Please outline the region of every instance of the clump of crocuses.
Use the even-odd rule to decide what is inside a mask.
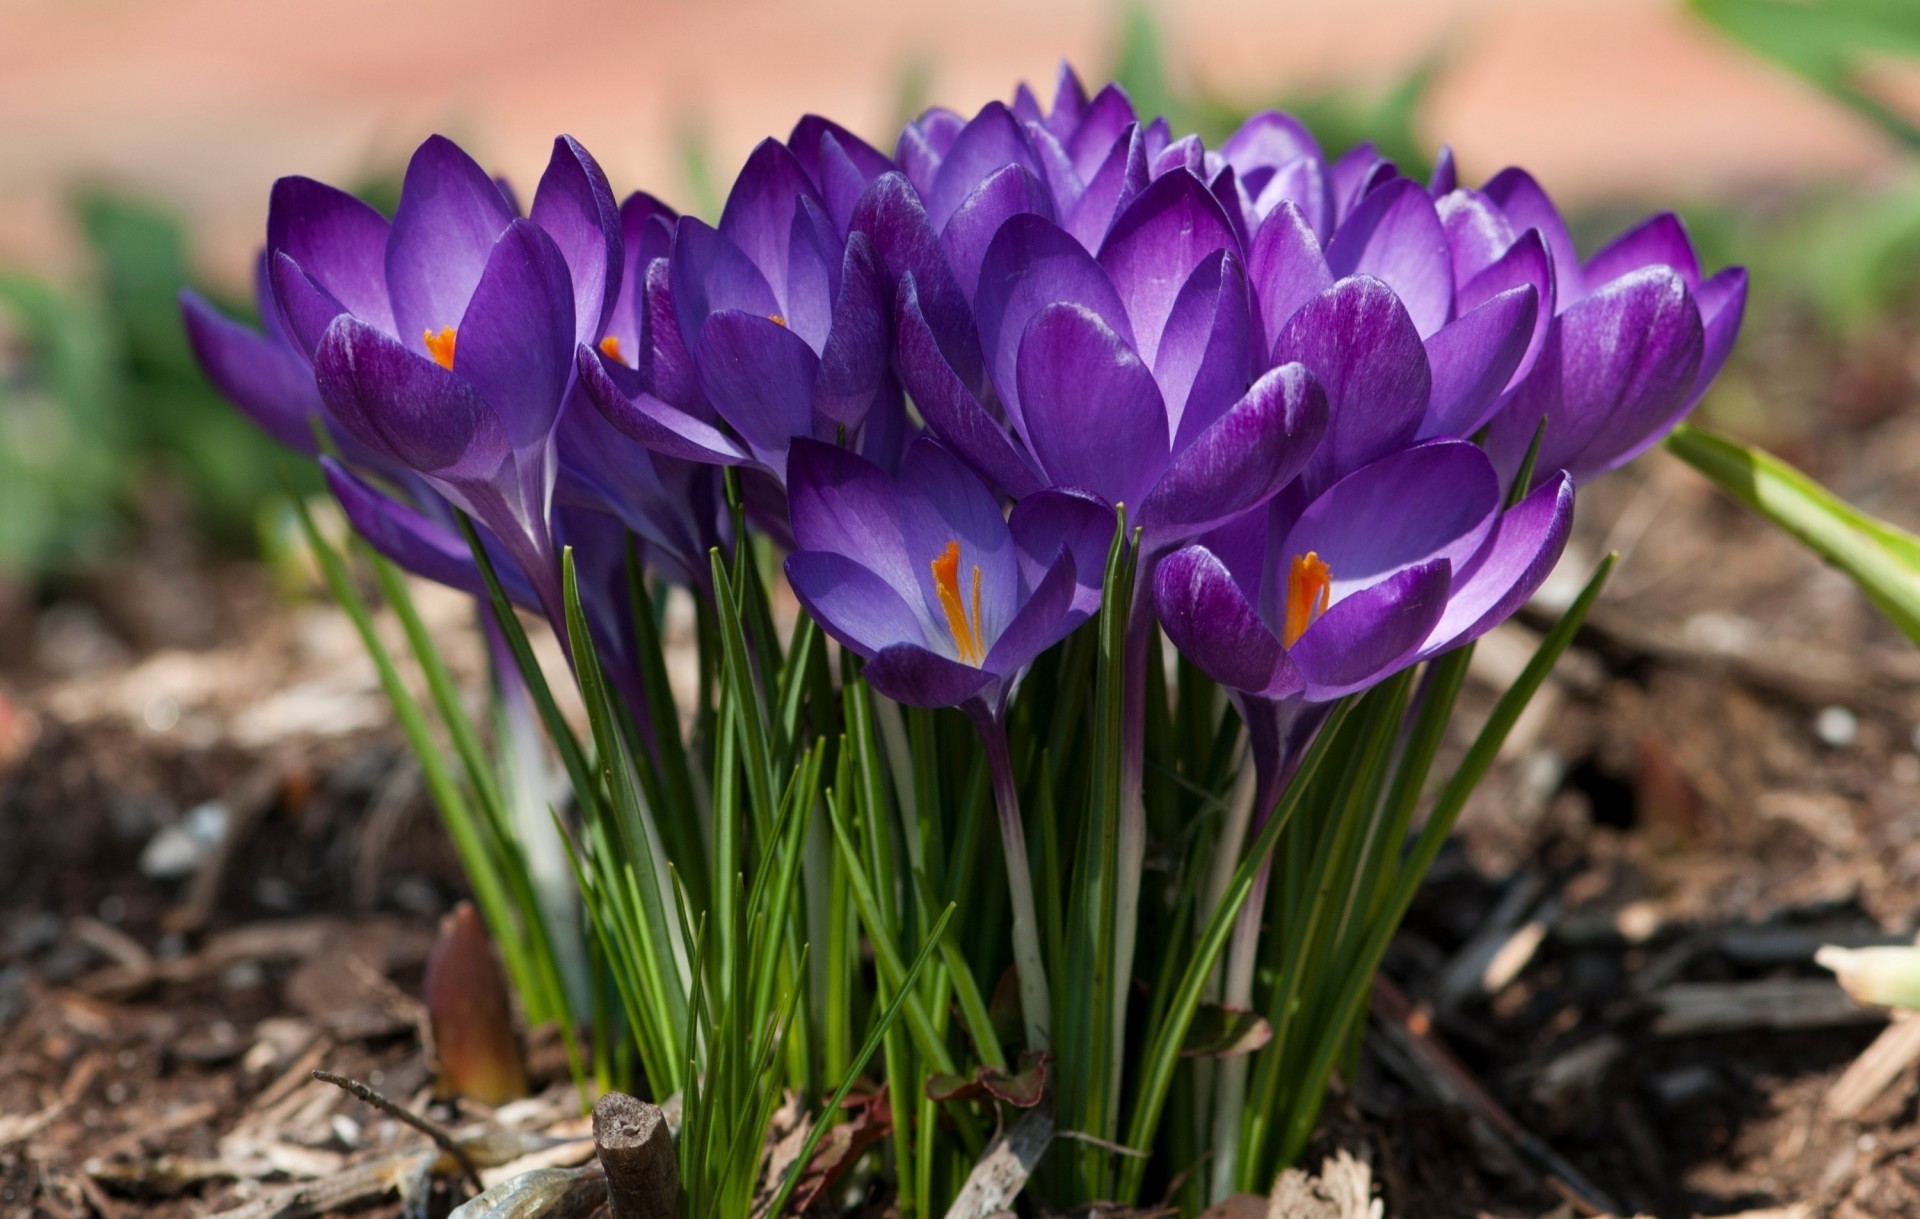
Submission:
[[[1745,306],[1744,272],[1704,273],[1678,219],[1660,214],[1582,259],[1545,190],[1516,168],[1469,187],[1445,149],[1423,182],[1363,145],[1333,156],[1292,116],[1262,112],[1213,148],[1063,68],[1055,83],[965,115],[937,108],[907,124],[889,152],[816,115],[752,150],[714,224],[613,188],[585,148],[562,136],[524,214],[512,189],[440,136],[415,153],[393,218],[306,178],[275,184],[258,278],[258,333],[186,299],[188,333],[209,376],[272,435],[325,461],[328,484],[356,530],[387,561],[475,595],[525,726],[531,697],[574,787],[560,815],[585,926],[554,927],[575,905],[531,902],[525,853],[505,819],[467,860],[518,985],[559,1004],[568,1026],[617,1006],[624,1019],[596,1030],[603,1084],[628,1062],[688,1105],[680,1152],[690,1214],[751,1192],[773,1099],[790,1086],[811,1106],[882,1075],[890,1091],[848,1119],[848,1142],[881,1151],[878,1179],[910,1209],[944,1212],[1002,1106],[1050,1102],[1053,1122],[1089,1137],[1053,1154],[1032,1185],[1061,1207],[1172,1186],[1187,1209],[1264,1184],[1299,1152],[1364,1004],[1364,988],[1469,774],[1416,816],[1470,645],[1533,597],[1567,545],[1576,487],[1653,445],[1696,404],[1728,355]],[[564,642],[593,730],[575,739],[507,604],[541,613]],[[461,798],[491,810],[505,800],[454,700],[441,700],[467,779],[435,789],[458,835]],[[585,931],[597,949],[569,1007],[544,962]],[[1524,701],[1591,598],[1584,598],[1510,696]],[[796,1164],[816,1197],[856,1157]],[[691,642],[668,644],[673,602],[693,605]]]

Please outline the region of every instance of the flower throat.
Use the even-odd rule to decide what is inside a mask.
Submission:
[[[939,599],[960,660],[976,667],[984,663],[985,651],[981,628],[981,572],[978,564],[972,565],[970,615],[968,604],[963,601],[959,581],[960,551],[959,542],[950,540],[943,552],[930,562]]]

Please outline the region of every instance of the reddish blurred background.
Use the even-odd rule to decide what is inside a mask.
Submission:
[[[447,130],[519,182],[532,182],[557,131],[577,134],[605,164],[619,192],[642,187],[690,204],[682,145],[696,131],[721,182],[761,135],[783,134],[803,109],[825,111],[884,144],[898,122],[909,78],[923,97],[969,110],[1023,79],[1048,80],[1062,55],[1096,75],[1112,62],[1122,18],[1118,0],[978,0],[941,4],[892,0],[712,0],[699,4],[586,0],[0,0],[0,264],[62,273],[78,256],[64,204],[75,185],[104,184],[152,194],[185,212],[210,274],[236,284],[261,233],[268,182],[294,172],[342,182],[396,164],[428,130]],[[1726,43],[1670,0],[1187,0],[1158,6],[1174,81],[1249,101],[1332,85],[1385,86],[1437,48],[1445,65],[1420,122],[1427,139],[1451,141],[1473,179],[1518,161],[1576,204],[1632,194],[1682,201],[1828,177],[1865,181],[1896,170],[1898,152],[1813,91]],[[1920,98],[1920,79],[1895,86]]]

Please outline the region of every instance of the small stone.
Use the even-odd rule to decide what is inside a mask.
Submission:
[[[350,1150],[356,1149],[360,1144],[362,1136],[361,1124],[346,1114],[337,1113],[332,1116],[330,1124],[335,1137],[345,1147]]]
[[[221,983],[224,988],[231,991],[240,991],[257,989],[265,984],[266,978],[265,971],[259,962],[249,960],[236,963],[221,973]]]
[[[178,880],[192,874],[205,859],[209,849],[183,827],[170,825],[162,828],[148,841],[140,856],[139,867],[142,875],[155,880]]]
[[[1858,720],[1854,712],[1843,706],[1833,705],[1821,709],[1816,716],[1814,727],[1815,733],[1821,742],[1831,748],[1842,749],[1851,745],[1857,736]]]

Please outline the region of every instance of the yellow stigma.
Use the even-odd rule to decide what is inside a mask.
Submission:
[[[770,314],[767,319],[784,328],[788,325],[784,316],[777,314]]]
[[[971,614],[969,618],[967,602],[963,600],[959,582],[960,547],[957,540],[948,543],[944,551],[931,562],[937,593],[960,660],[977,667],[984,662],[985,654],[981,628],[981,572],[977,563],[971,567]]]
[[[619,336],[609,334],[601,339],[598,345],[600,351],[613,360],[624,363],[621,353]]]
[[[1287,585],[1283,639],[1285,646],[1291,648],[1322,613],[1328,608],[1330,593],[1330,568],[1312,551],[1292,558]]]
[[[456,343],[456,327],[448,326],[442,328],[437,334],[429,328],[422,336],[429,355],[443,368],[449,370],[453,369]]]

